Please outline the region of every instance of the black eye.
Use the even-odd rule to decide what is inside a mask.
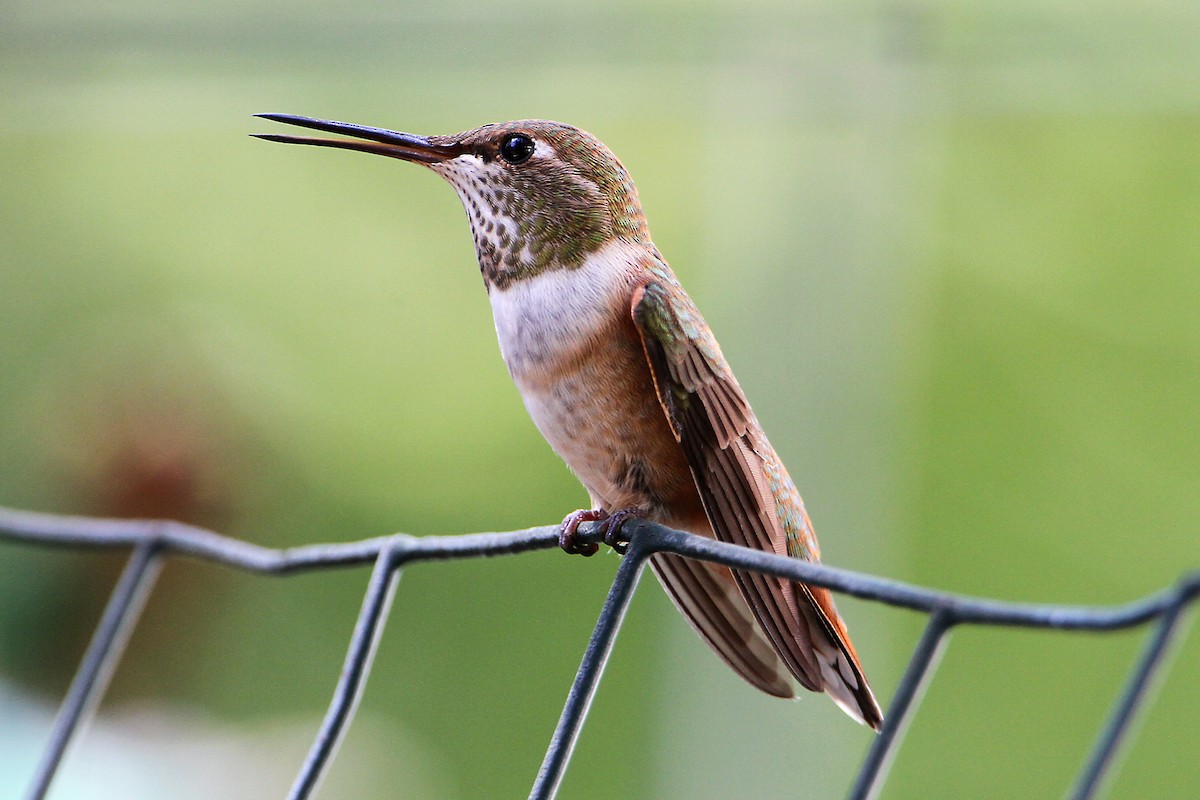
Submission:
[[[535,147],[534,141],[527,135],[520,133],[514,133],[505,137],[501,143],[499,153],[504,160],[514,165],[522,163],[527,160],[533,154]]]

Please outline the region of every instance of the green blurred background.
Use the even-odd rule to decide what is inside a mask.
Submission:
[[[530,115],[574,122],[606,140],[636,177],[656,240],[706,315],[812,511],[828,563],[941,588],[1030,602],[1113,603],[1153,591],[1198,564],[1200,449],[1200,5],[1180,2],[847,2],[563,3],[96,3],[8,0],[0,19],[0,504],[66,512],[178,517],[273,547],[402,531],[420,534],[512,529],[557,521],[587,497],[533,429],[501,362],[463,214],[452,191],[431,174],[393,161],[265,144],[245,134],[281,129],[250,114],[287,111],[432,134]],[[71,754],[55,797],[282,797],[332,691],[367,578],[365,569],[269,580],[190,561],[169,564],[92,729]],[[513,798],[527,793],[617,561],[549,553],[408,569],[357,719],[325,788],[325,797]],[[562,790],[568,798],[841,797],[871,740],[821,697],[785,704],[755,694],[707,652],[648,578],[637,595]],[[1106,636],[958,630],[896,762],[884,797],[1051,797],[1069,785],[1145,636],[1142,631]],[[18,796],[122,559],[6,546],[0,547],[0,796]],[[1112,797],[1178,797],[1200,793],[1194,761],[1200,726],[1200,644],[1186,640],[1113,785]],[[885,706],[923,625],[918,615],[843,598],[840,605]]]

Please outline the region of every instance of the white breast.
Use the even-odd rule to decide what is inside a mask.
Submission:
[[[515,282],[503,290],[492,286],[489,295],[501,351],[512,376],[521,384],[523,378],[557,357],[577,349],[581,341],[608,323],[615,313],[628,313],[629,287],[633,273],[631,265],[639,255],[639,249],[625,243],[614,241],[592,254],[577,269],[552,269],[531,278]]]

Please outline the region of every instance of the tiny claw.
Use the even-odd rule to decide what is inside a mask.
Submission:
[[[608,515],[600,509],[582,509],[571,513],[563,520],[559,533],[559,547],[568,554],[578,554],[586,557],[591,556],[598,552],[599,546],[593,542],[579,542],[577,537],[579,524],[586,521],[598,521],[606,519]]]
[[[641,510],[636,508],[627,508],[616,511],[609,516],[604,526],[603,542],[620,554],[626,553],[628,546],[628,541],[621,538],[621,529],[624,523],[632,518],[639,518],[643,516]]]

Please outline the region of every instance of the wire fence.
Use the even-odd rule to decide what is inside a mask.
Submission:
[[[529,797],[547,800],[556,795],[612,647],[649,555],[664,552],[805,582],[861,598],[928,614],[928,622],[848,796],[856,800],[877,796],[923,687],[929,682],[950,629],[962,624],[1105,632],[1152,624],[1153,629],[1067,795],[1078,800],[1097,796],[1107,776],[1188,609],[1200,596],[1200,572],[1186,573],[1175,585],[1125,605],[1102,607],[1018,604],[957,595],[721,543],[635,519],[622,528],[630,541],[605,601]],[[128,548],[131,552],[62,703],[26,797],[35,800],[45,797],[70,743],[96,709],[166,558],[173,556],[197,558],[258,574],[279,575],[373,563],[374,567],[329,708],[288,795],[289,800],[312,798],[351,722],[384,627],[402,568],[408,563],[505,555],[558,546],[558,526],[544,526],[514,532],[415,537],[401,534],[353,542],[270,549],[177,522],[72,517],[0,508],[0,540],[73,548]],[[582,541],[599,541],[598,525],[580,527]]]

